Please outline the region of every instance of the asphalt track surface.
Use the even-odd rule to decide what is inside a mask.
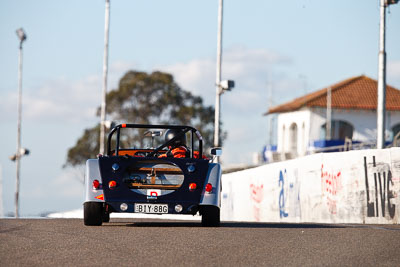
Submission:
[[[341,225],[307,224],[234,223],[225,222],[218,228],[204,228],[197,222],[168,221],[135,219],[114,219],[100,227],[85,227],[81,219],[0,219],[0,266],[400,266],[400,225]]]

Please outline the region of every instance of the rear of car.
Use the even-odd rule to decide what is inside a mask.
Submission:
[[[221,169],[220,165],[202,157],[202,139],[200,134],[195,128],[185,126],[146,125],[123,124],[115,127],[110,133],[108,140],[108,151],[106,156],[88,160],[86,164],[86,174],[85,179],[86,193],[84,205],[84,225],[99,225],[110,220],[109,214],[114,212],[127,213],[162,214],[194,214],[201,213],[203,226],[220,226],[220,213]],[[159,129],[166,129],[174,127],[186,134],[192,134],[192,145],[189,156],[184,158],[160,157],[161,154],[165,153],[170,141],[163,143],[155,148],[129,148],[120,148],[120,130],[124,128],[140,129],[144,128]],[[194,136],[198,139],[199,156],[195,157]],[[112,137],[113,133],[117,133],[115,150],[111,150]]]

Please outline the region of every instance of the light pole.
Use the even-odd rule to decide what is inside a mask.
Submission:
[[[214,147],[220,147],[220,114],[221,96],[223,92],[227,90],[231,90],[234,86],[234,81],[229,80],[221,81],[221,75],[222,53],[222,32],[223,10],[223,0],[219,0],[218,17],[218,24],[217,47],[217,52],[216,75],[216,97],[215,110],[214,133]],[[216,159],[217,163],[219,160],[219,156]]]
[[[219,136],[220,138],[219,130],[220,122],[220,106],[221,102],[220,98],[222,91],[220,87],[221,77],[221,72],[222,50],[222,32],[223,10],[223,0],[219,0],[218,17],[218,23],[217,46],[217,50],[216,73],[216,95],[215,112],[214,139],[214,147],[219,147],[220,143]]]
[[[385,127],[386,105],[386,62],[385,39],[386,10],[386,7],[392,4],[396,4],[399,0],[380,0],[380,36],[379,45],[378,68],[378,89],[377,112],[377,148],[381,149],[385,147]]]
[[[106,100],[107,88],[108,66],[108,61],[109,39],[109,31],[110,19],[109,21],[110,15],[110,0],[106,0],[105,5],[105,26],[104,47],[103,70],[103,79],[102,96],[101,111],[100,134],[100,148],[99,153],[103,155],[104,153],[104,146],[105,131],[106,109]]]
[[[23,48],[22,43],[26,40],[27,36],[22,28],[15,30],[20,41],[19,50],[19,57],[18,80],[18,111],[17,134],[17,150],[15,155],[16,165],[16,182],[15,205],[15,217],[18,218],[19,216],[19,198],[20,176],[20,160],[22,155],[21,150],[21,131],[22,97],[22,66]]]

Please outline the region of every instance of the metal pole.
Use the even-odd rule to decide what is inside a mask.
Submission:
[[[377,148],[380,149],[384,148],[385,144],[385,129],[386,97],[386,62],[385,41],[386,5],[385,0],[380,0],[380,34],[379,49],[378,82],[378,92],[377,115]]]
[[[219,0],[218,17],[218,24],[217,47],[217,52],[216,75],[216,96],[215,113],[214,146],[215,147],[219,147],[220,145],[220,135],[219,131],[220,123],[220,106],[221,102],[220,98],[222,91],[221,86],[220,88],[221,78],[221,72],[222,50],[222,29],[223,7],[223,0]],[[217,156],[217,163],[218,161],[219,160]]]
[[[105,133],[106,108],[107,81],[108,71],[108,60],[109,38],[109,27],[110,21],[109,23],[110,13],[110,0],[106,0],[105,7],[105,27],[104,48],[103,71],[103,79],[102,96],[101,111],[100,134],[100,148],[99,152],[100,154],[104,154],[104,150],[105,144],[104,145]]]
[[[22,71],[23,53],[22,46],[23,40],[20,41],[19,52],[19,57],[18,80],[18,111],[17,134],[17,140],[16,163],[16,181],[15,204],[15,217],[18,218],[19,216],[19,198],[20,178],[20,168],[21,164],[20,163],[21,155],[20,150],[21,152],[21,137],[22,105]]]
[[[327,140],[331,140],[331,125],[332,121],[331,119],[332,115],[331,102],[331,88],[330,86],[327,90],[327,103],[326,126],[326,138]]]

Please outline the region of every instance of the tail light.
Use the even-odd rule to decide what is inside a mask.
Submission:
[[[97,179],[95,180],[94,180],[92,184],[94,190],[95,189],[96,190],[100,188],[100,183]]]
[[[193,191],[193,189],[194,191],[197,187],[196,183],[190,183],[189,186],[189,190]]]
[[[109,188],[112,189],[116,188],[117,184],[116,181],[113,180],[109,182]]]
[[[208,183],[205,188],[205,190],[207,193],[211,193],[213,188],[212,184],[210,183]]]

